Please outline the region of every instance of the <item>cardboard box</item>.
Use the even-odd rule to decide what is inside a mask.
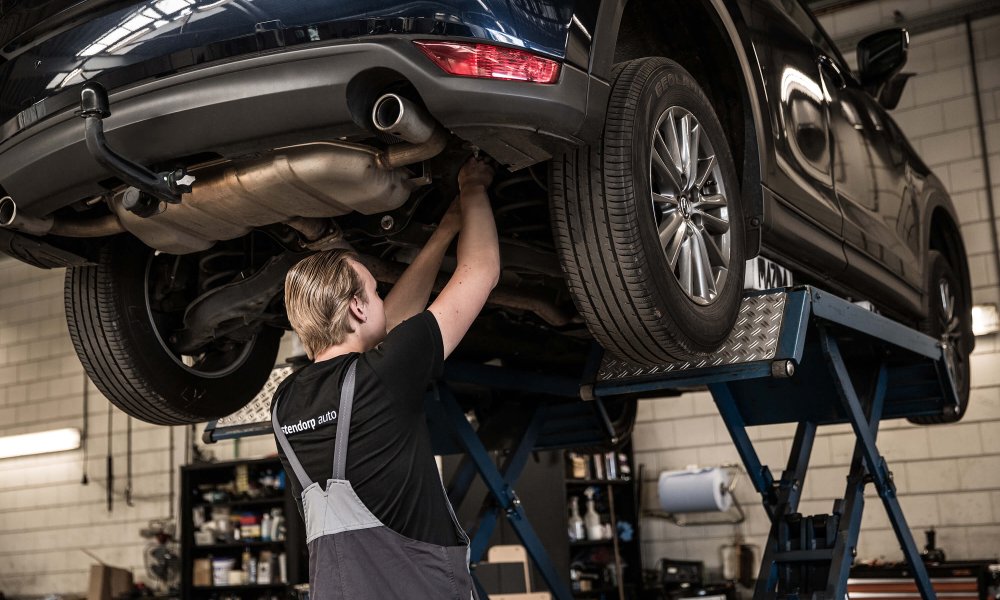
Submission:
[[[90,570],[87,600],[113,600],[130,594],[133,588],[132,573],[127,570],[106,565],[92,565]]]
[[[193,579],[192,584],[195,586],[211,586],[213,583],[213,573],[211,559],[207,558],[198,558],[193,561]]]

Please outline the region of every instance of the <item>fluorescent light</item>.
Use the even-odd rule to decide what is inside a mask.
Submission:
[[[130,32],[135,32],[156,20],[155,19],[139,13],[124,23],[122,27]]]
[[[111,45],[132,33],[129,29],[120,26],[113,29],[102,38],[97,41],[95,44],[106,47]]]
[[[155,4],[155,8],[164,15],[168,16],[178,12],[192,4],[191,0],[162,0]]]
[[[1000,330],[1000,313],[996,304],[983,304],[979,305],[974,305],[972,309],[972,326],[974,335],[979,336],[994,333]]]
[[[80,430],[76,428],[65,428],[33,433],[0,437],[0,459],[21,456],[63,451],[80,448],[81,438]]]

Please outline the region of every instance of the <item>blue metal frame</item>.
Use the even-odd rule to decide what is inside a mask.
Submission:
[[[513,488],[531,451],[538,448],[590,443],[616,435],[604,409],[603,400],[651,396],[686,386],[707,385],[772,524],[754,597],[759,599],[810,595],[813,599],[839,600],[845,596],[847,578],[860,531],[866,483],[875,485],[924,599],[932,600],[935,596],[896,497],[890,472],[876,445],[877,430],[882,419],[939,414],[948,406],[957,406],[957,392],[945,366],[943,349],[934,339],[817,289],[805,287],[786,289],[782,326],[773,359],[714,367],[680,370],[627,379],[593,382],[598,360],[591,360],[583,380],[473,364],[447,362],[444,379],[449,383],[466,384],[538,396],[519,443],[499,469],[448,387],[442,383],[428,396],[427,413],[436,454],[463,453],[463,460],[447,492],[454,506],[462,503],[477,473],[488,487],[490,503],[483,505],[470,545],[471,565],[481,560],[501,514],[507,518],[557,600],[569,600],[572,596],[531,526]],[[857,440],[844,498],[835,502],[833,514],[804,517],[796,513],[817,426],[849,422]],[[792,451],[779,479],[759,459],[745,427],[771,423],[798,423]],[[209,427],[205,435],[215,440],[255,434],[271,428],[251,424],[220,430]],[[787,365],[794,367],[794,374],[788,376]]]
[[[470,563],[473,567],[473,577],[480,599],[487,600],[487,595],[475,577],[474,567],[485,555],[489,541],[501,514],[506,517],[548,586],[552,596],[558,600],[572,600],[572,595],[564,579],[556,570],[548,554],[527,518],[525,511],[513,487],[534,448],[544,423],[547,410],[545,403],[538,404],[515,451],[508,456],[502,468],[497,468],[489,452],[482,443],[450,389],[444,384],[436,385],[433,394],[437,405],[450,425],[449,430],[475,468],[485,484],[492,502],[481,511],[470,545]]]
[[[870,416],[866,418],[861,402],[853,385],[836,340],[825,327],[820,327],[820,338],[837,390],[846,409],[850,411],[852,428],[857,438],[852,466],[852,476],[860,473],[862,462],[864,474],[872,478],[905,556],[913,572],[917,586],[923,600],[931,600],[936,598],[926,569],[903,515],[888,466],[875,445],[875,438],[885,399],[888,380],[886,366],[880,365],[876,384],[870,407]],[[846,579],[849,566],[842,566],[842,579],[834,580],[841,573],[831,573],[829,592],[833,594],[829,598],[844,598],[846,593]],[[853,496],[858,506],[856,513],[859,522],[863,503],[863,483],[849,490],[845,499]],[[845,546],[845,556],[837,557],[846,562],[846,551],[854,552],[858,531],[851,530]],[[953,388],[953,382],[948,378],[949,387]]]
[[[536,450],[614,443],[616,434],[603,401],[585,402],[581,400],[581,379],[478,364],[447,361],[443,379],[425,399],[425,409],[435,454],[445,455],[460,454],[462,459],[446,490],[453,507],[461,505],[477,476],[483,480],[489,495],[480,510],[470,539],[470,561],[479,598],[487,600],[487,595],[475,577],[475,567],[483,558],[501,515],[506,517],[555,598],[559,600],[571,600],[567,574],[558,573],[543,545],[534,531],[514,490],[514,485],[521,474],[531,453]],[[467,385],[519,394],[524,401],[525,425],[518,443],[499,469],[477,433],[468,422],[458,401],[448,386],[452,384]],[[207,443],[225,439],[272,434],[270,422],[250,423],[220,427],[214,421],[207,425],[203,436]]]
[[[875,443],[881,419],[942,413],[948,406],[957,404],[957,393],[945,367],[943,350],[936,340],[823,291],[807,287],[789,289],[774,359],[722,366],[682,370],[593,384],[596,397],[656,395],[683,386],[707,385],[752,482],[772,523],[753,598],[811,598],[815,600],[840,600],[846,596],[846,585],[860,531],[865,485],[871,482],[878,492],[924,600],[936,598],[926,570],[900,508],[890,472]],[[802,516],[797,511],[818,426],[849,422],[857,441],[843,499],[836,502],[831,515]],[[798,423],[786,468],[778,480],[759,458],[747,433],[747,426],[773,423]],[[795,372],[789,376],[785,361],[789,361]],[[776,360],[781,368],[771,371]]]
[[[787,289],[783,322],[773,359],[720,366],[678,370],[646,376],[594,382],[591,390],[595,397],[606,398],[623,396],[654,397],[668,390],[719,383],[734,384],[738,389],[760,387],[760,380],[771,381],[767,391],[767,403],[741,399],[739,408],[747,425],[756,425],[795,422],[805,419],[815,421],[819,425],[850,422],[850,416],[831,387],[819,388],[811,383],[825,371],[825,360],[814,331],[818,323],[823,323],[843,334],[886,353],[889,384],[883,418],[896,418],[939,415],[948,407],[958,407],[958,395],[944,365],[944,353],[937,340],[824,291],[807,286]],[[800,372],[790,379],[771,379],[771,367],[776,361],[790,361]],[[808,404],[801,401],[806,395],[812,399]]]

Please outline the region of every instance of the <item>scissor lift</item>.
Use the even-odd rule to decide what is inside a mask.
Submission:
[[[808,286],[750,293],[742,301],[738,323],[721,350],[699,361],[640,368],[606,356],[592,362],[581,381],[574,378],[542,375],[500,367],[452,363],[447,365],[444,380],[428,398],[428,414],[438,451],[465,455],[447,491],[454,505],[460,504],[477,472],[490,492],[472,536],[471,559],[474,566],[484,556],[489,539],[501,515],[508,519],[557,600],[570,600],[565,574],[558,574],[528,520],[514,487],[531,451],[539,448],[570,447],[616,436],[605,406],[612,401],[661,396],[676,390],[707,385],[771,522],[754,595],[756,599],[797,598],[840,600],[846,596],[847,579],[859,537],[866,484],[875,486],[924,600],[936,598],[899,504],[891,473],[875,442],[880,422],[885,419],[938,415],[957,409],[957,396],[941,342],[823,291]],[[450,389],[468,384],[537,395],[539,400],[521,422],[519,442],[499,469]],[[835,502],[830,514],[806,516],[796,512],[818,426],[849,423],[857,440],[843,498]],[[784,472],[777,478],[761,463],[746,430],[748,426],[796,422],[796,433]],[[233,417],[210,424],[205,433],[206,441],[270,432],[267,412],[253,403]]]

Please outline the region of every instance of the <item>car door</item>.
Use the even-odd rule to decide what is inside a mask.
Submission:
[[[814,40],[821,34],[808,12],[795,0],[762,0],[754,3],[753,22],[753,40],[765,85],[771,122],[773,153],[767,164],[766,187],[773,195],[766,214],[770,226],[765,233],[765,242],[780,258],[807,268],[812,274],[822,278],[836,277],[847,266],[841,241],[842,213],[833,183],[827,101],[818,64],[818,52]]]
[[[820,44],[820,62],[825,93],[829,101],[829,117],[832,139],[832,161],[834,188],[843,212],[843,235],[848,266],[843,276],[844,282],[856,289],[871,290],[874,299],[883,299],[898,305],[913,296],[905,289],[910,286],[914,292],[920,287],[920,263],[917,254],[915,197],[907,174],[906,161],[891,128],[891,122],[884,110],[857,82],[831,43],[825,41]]]

